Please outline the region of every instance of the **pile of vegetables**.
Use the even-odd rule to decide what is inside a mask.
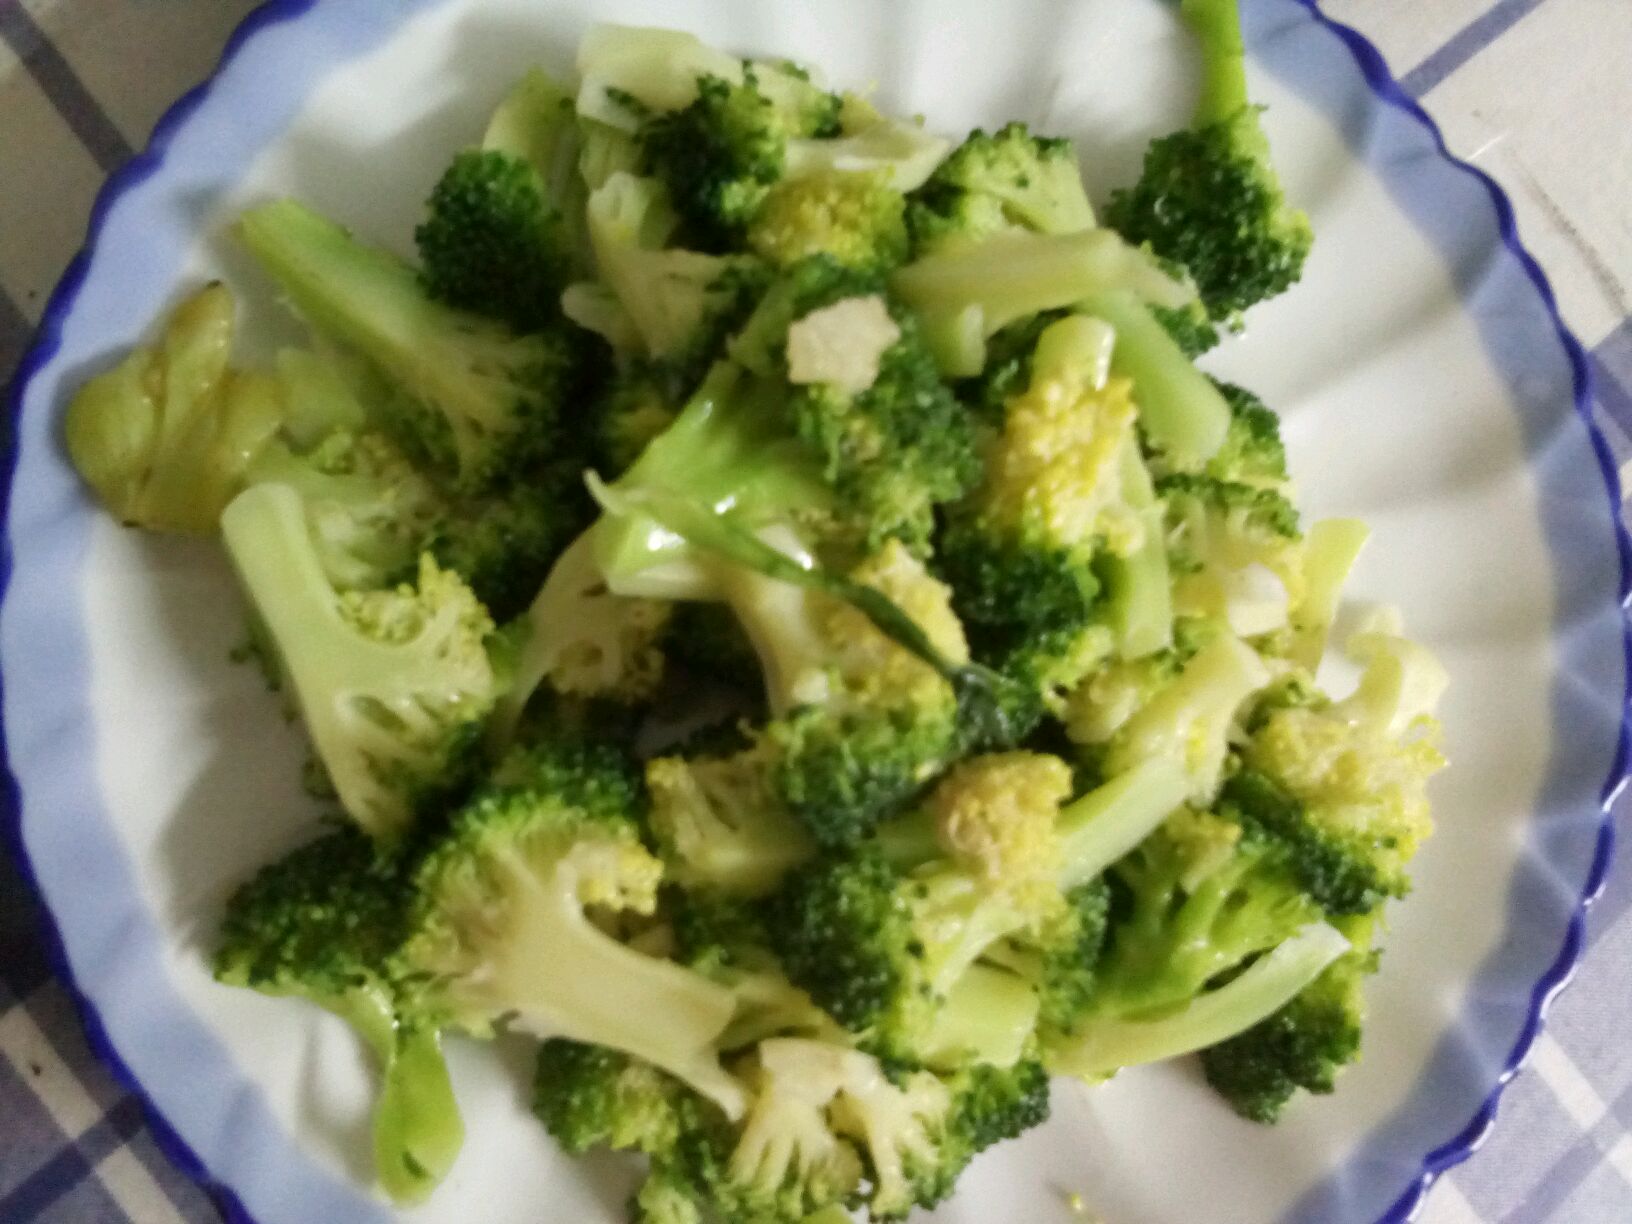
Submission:
[[[158,338],[82,388],[66,420],[71,457],[113,515],[144,529],[220,535],[251,609],[253,650],[310,737],[312,787],[328,813],[309,842],[256,874],[227,903],[215,965],[222,982],[314,1002],[351,1022],[379,1067],[374,1133],[379,1183],[398,1202],[423,1200],[451,1168],[464,1135],[441,1043],[518,1032],[537,1038],[536,1116],[564,1148],[641,1152],[650,1169],[630,1209],[645,1224],[900,1217],[943,1200],[976,1154],[1045,1121],[1051,1076],[1098,1082],[1125,1067],[1199,1053],[1208,1080],[1239,1114],[1269,1123],[1298,1091],[1327,1092],[1361,1047],[1362,988],[1428,821],[1443,670],[1384,610],[1341,643],[1359,684],[1336,700],[1315,679],[1363,526],[1299,520],[1273,411],[1193,364],[1254,305],[1296,282],[1311,240],[1307,219],[1284,200],[1245,78],[1234,0],[1184,0],[1205,73],[1194,125],[1151,144],[1141,177],[1095,214],[1070,144],[1013,124],[951,143],[785,61],[743,60],[671,31],[598,26],[582,42],[575,88],[531,72],[431,189],[412,264],[288,199],[251,207],[235,233],[312,339],[257,370],[233,364],[234,299],[212,283],[177,307]]]

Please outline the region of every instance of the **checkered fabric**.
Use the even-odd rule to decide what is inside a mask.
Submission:
[[[1492,173],[1513,195],[1525,241],[1551,275],[1566,318],[1590,350],[1601,415],[1619,463],[1632,461],[1632,128],[1632,3],[1620,0],[1329,0],[1329,14],[1368,33],[1444,127],[1451,147]],[[92,196],[103,178],[139,147],[166,104],[206,74],[250,0],[0,0],[0,382],[23,353],[48,292],[80,241]],[[67,990],[52,970],[41,918],[14,865],[0,851],[0,1224],[217,1221],[223,1214],[162,1152],[135,1099],[91,1054]],[[1591,920],[1591,942],[1577,983],[1556,1006],[1550,1027],[1505,1099],[1496,1133],[1478,1155],[1440,1181],[1422,1216],[1429,1224],[1608,1224],[1632,1220],[1632,1042],[1625,1030],[1632,999],[1632,855],[1623,855]]]

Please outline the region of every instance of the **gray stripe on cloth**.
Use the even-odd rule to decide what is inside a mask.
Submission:
[[[1469,23],[1400,79],[1400,83],[1407,93],[1418,98],[1428,93],[1503,35],[1525,16],[1540,6],[1545,0],[1499,0],[1491,8]]]
[[[110,172],[134,156],[132,148],[44,31],[21,4],[14,1],[0,4],[0,41],[8,45],[72,131],[104,172]]]

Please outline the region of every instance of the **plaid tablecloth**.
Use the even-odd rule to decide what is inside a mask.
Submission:
[[[1569,322],[1591,352],[1601,413],[1621,462],[1632,450],[1632,0],[1330,0],[1328,12],[1369,34],[1444,127],[1452,148],[1492,173],[1514,197],[1525,241],[1549,272]],[[0,0],[0,381],[8,379],[50,289],[80,241],[92,196],[105,176],[140,147],[165,105],[206,74],[250,0]],[[218,1221],[219,1209],[161,1154],[134,1098],[112,1081],[88,1050],[71,1001],[47,962],[37,913],[13,865],[0,853],[0,1224]],[[1423,1216],[1430,1224],[1609,1224],[1632,1220],[1632,951],[1632,854],[1624,854],[1591,920],[1591,943],[1578,981],[1560,1001],[1528,1067],[1508,1092],[1494,1136],[1474,1158],[1441,1181]]]

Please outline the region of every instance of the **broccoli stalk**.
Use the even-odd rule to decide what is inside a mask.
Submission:
[[[255,207],[240,218],[238,235],[302,316],[316,331],[369,361],[399,392],[385,407],[388,426],[438,471],[455,478],[463,489],[478,490],[552,456],[561,444],[561,404],[576,384],[575,344],[562,332],[518,336],[500,324],[436,302],[427,295],[413,269],[390,254],[355,241],[344,229],[287,199]]]
[[[1348,939],[1330,925],[1318,921],[1296,931],[1224,985],[1199,993],[1176,1011],[1148,1019],[1109,1018],[1088,1020],[1068,1042],[1050,1052],[1049,1067],[1056,1073],[1092,1079],[1109,1076],[1121,1068],[1172,1058],[1213,1046],[1251,1028],[1289,1003],[1330,965],[1350,950]]]
[[[737,1009],[733,993],[690,970],[627,947],[603,931],[593,919],[594,912],[651,914],[662,866],[640,843],[641,790],[632,769],[609,749],[548,746],[524,752],[501,766],[496,780],[455,815],[447,834],[428,851],[416,874],[414,929],[401,955],[406,972],[424,977],[424,1007],[443,1013],[447,1023],[484,1036],[501,1022],[541,1038],[563,1037],[622,1051],[674,1075],[734,1117],[745,1107],[742,1086],[719,1066],[716,1044]]]
[[[939,367],[947,377],[974,377],[985,367],[986,341],[1005,326],[1029,315],[1069,306],[1098,293],[1124,291],[1149,304],[1177,309],[1193,299],[1193,290],[1170,276],[1150,257],[1108,230],[1086,230],[1069,234],[1040,234],[1023,231],[995,236],[975,246],[930,254],[896,270],[890,277],[891,289],[919,314]]]
[[[337,593],[325,573],[298,493],[284,484],[259,484],[240,494],[221,516],[224,541],[257,618],[271,639],[317,754],[348,814],[380,839],[400,836],[417,813],[466,781],[482,726],[499,688],[484,642],[494,626],[484,609],[457,575],[443,571],[427,556],[421,560],[417,585],[391,590]]]

